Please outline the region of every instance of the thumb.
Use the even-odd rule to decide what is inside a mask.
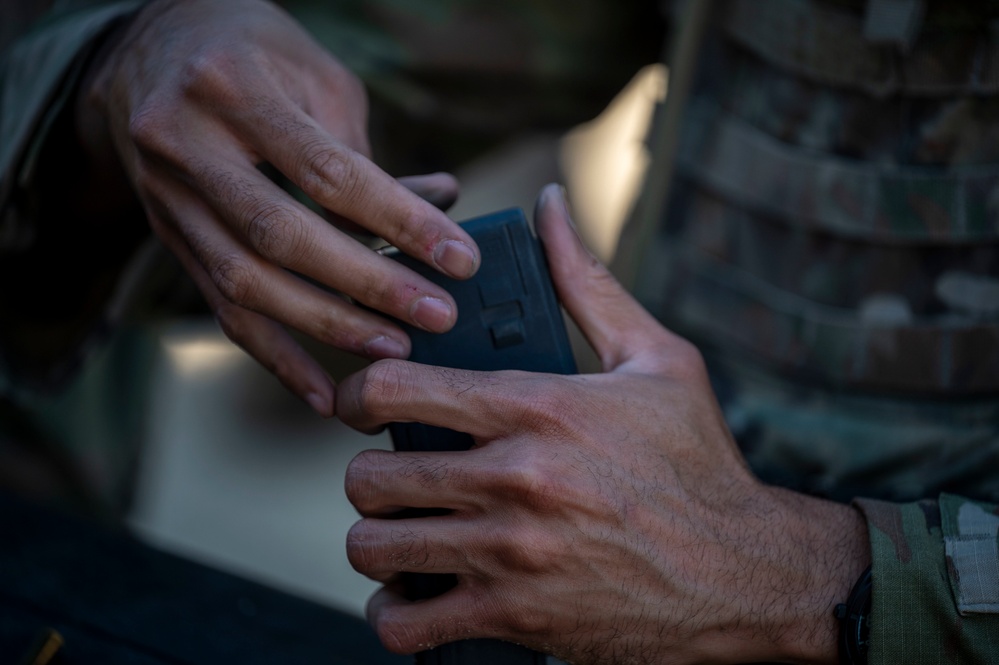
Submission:
[[[599,357],[604,371],[612,371],[635,357],[651,351],[662,351],[665,345],[683,343],[682,339],[663,328],[624,288],[598,259],[587,250],[572,224],[562,188],[555,184],[549,184],[541,191],[535,211],[535,224],[538,235],[544,246],[557,294],[565,307]]]

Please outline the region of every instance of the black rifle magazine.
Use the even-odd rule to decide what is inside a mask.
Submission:
[[[457,302],[459,315],[453,330],[435,335],[401,323],[412,340],[411,361],[447,367],[483,371],[510,369],[561,374],[576,374],[576,366],[542,247],[520,209],[508,209],[461,223],[479,246],[483,262],[474,278],[465,281],[451,279],[398,251],[387,253],[393,258],[448,290]],[[520,646],[496,640],[463,640],[417,654],[416,662],[422,665],[545,665],[547,656]],[[456,451],[470,449],[474,442],[469,434],[418,423],[393,423],[388,427],[397,451]],[[410,599],[430,598],[446,591],[457,583],[453,575],[409,574],[405,586]]]

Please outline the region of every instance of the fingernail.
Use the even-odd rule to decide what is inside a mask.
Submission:
[[[404,358],[408,355],[405,346],[399,341],[387,336],[380,336],[371,340],[364,345],[365,352],[369,357],[377,359],[384,358]]]
[[[470,246],[463,242],[454,240],[445,240],[438,244],[434,254],[434,260],[438,266],[451,276],[460,279],[469,277],[474,274],[478,266],[478,259],[476,254]]]
[[[319,415],[324,416],[328,413],[329,401],[316,392],[311,392],[305,395],[305,400]]]
[[[431,331],[443,331],[450,326],[453,312],[452,307],[446,302],[438,298],[424,297],[416,301],[412,306],[410,312],[412,319],[419,325]]]

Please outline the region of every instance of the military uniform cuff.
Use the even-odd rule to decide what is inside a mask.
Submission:
[[[919,665],[925,663],[958,662],[999,662],[999,514],[996,507],[945,494],[940,499],[899,504],[863,499],[854,502],[867,519],[872,555],[873,589],[870,631],[869,664]]]
[[[54,120],[67,104],[83,71],[88,51],[114,22],[136,10],[143,4],[141,0],[123,0],[47,16],[0,57],[0,247],[18,247],[30,243],[31,234],[26,221],[19,218],[11,200],[16,188],[30,186],[32,168],[32,155],[36,154]]]

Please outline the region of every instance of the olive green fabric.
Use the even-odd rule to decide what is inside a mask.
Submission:
[[[813,33],[793,31],[781,11],[788,7],[819,25],[834,13],[840,18],[842,41],[863,40],[863,15],[818,2],[759,0],[751,17],[741,0],[718,4],[718,16],[706,36],[682,124],[672,194],[635,290],[656,315],[692,338],[759,359],[799,379],[834,387],[917,395],[999,395],[999,136],[995,131],[999,96],[951,89],[876,94],[801,66],[801,40]],[[999,45],[990,32],[963,29],[950,33],[927,23],[910,53],[892,53],[891,62],[943,73],[978,63],[949,57],[951,44],[959,43],[976,52]],[[740,24],[773,23],[782,28],[760,28],[760,45],[732,36],[732,15],[740,16]]]
[[[875,585],[872,604],[869,663],[873,664],[920,665],[927,663],[994,663],[999,659],[999,615],[994,607],[987,612],[954,612],[955,597],[962,598],[961,588],[985,588],[992,603],[996,601],[999,582],[995,555],[999,529],[999,508],[996,504],[978,503],[950,495],[942,495],[938,501],[928,500],[903,504],[892,504],[863,499],[857,503],[868,520],[874,561],[872,575]],[[982,547],[973,557],[956,562],[950,544],[956,535],[955,525],[971,522],[968,536]],[[928,617],[938,617],[936,622],[927,621]]]

